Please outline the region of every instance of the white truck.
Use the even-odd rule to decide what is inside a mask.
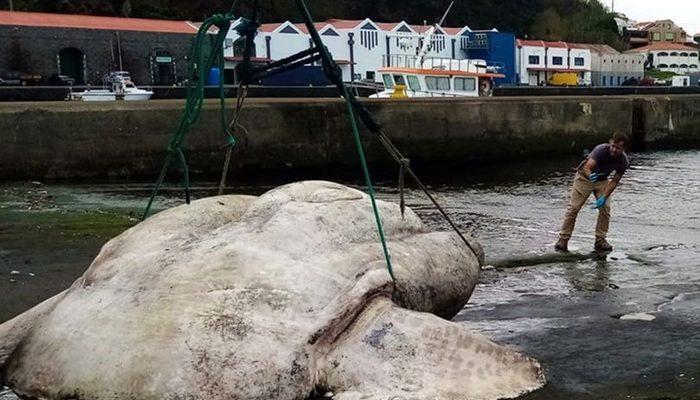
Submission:
[[[674,87],[685,87],[690,86],[690,77],[688,76],[673,76],[671,82],[671,86]]]

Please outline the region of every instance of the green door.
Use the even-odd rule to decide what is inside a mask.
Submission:
[[[74,79],[75,84],[83,84],[83,55],[81,51],[75,48],[65,48],[59,52],[60,74],[68,76]]]

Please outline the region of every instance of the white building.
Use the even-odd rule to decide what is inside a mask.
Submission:
[[[582,44],[579,46],[584,46],[590,49],[591,53],[591,83],[595,86],[617,86],[621,85],[626,81],[633,78],[639,80],[644,79],[646,56],[638,53],[623,54],[607,45],[601,44]]]
[[[549,42],[517,39],[516,62],[518,74],[518,83],[526,85],[540,85],[546,83],[554,73],[571,72],[576,73],[582,82],[591,82],[591,51],[584,46],[576,44],[563,42]]]
[[[640,54],[644,56],[648,63],[648,67],[659,70],[683,75],[692,74],[696,74],[700,72],[700,58],[698,49],[681,44],[668,42],[669,43],[660,42],[627,51],[625,54]]]
[[[386,65],[397,64],[402,55],[404,62],[409,62],[418,52],[422,44],[421,36],[430,26],[409,25],[405,21],[390,23],[378,23],[369,19],[361,20],[346,20],[332,19],[315,25],[325,45],[341,68],[344,80],[375,80],[377,70]],[[309,48],[313,45],[305,25],[286,22],[261,25],[255,39],[255,47],[254,62],[265,62],[282,59]],[[466,45],[467,35],[473,31],[467,26],[460,28],[439,27],[433,36],[428,56],[462,59],[467,58]],[[242,39],[232,28],[227,36],[224,52],[229,77],[226,81],[231,81],[230,75],[242,61],[243,46]]]

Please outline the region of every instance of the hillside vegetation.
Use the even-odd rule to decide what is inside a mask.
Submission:
[[[522,38],[595,43],[606,43],[618,49],[622,46],[612,14],[597,0],[457,0],[447,18],[445,26],[469,26],[473,29],[488,29],[493,28],[514,33]],[[210,14],[231,10],[232,1],[216,0],[12,0],[16,10],[126,16],[152,18],[201,20]],[[357,19],[370,18],[377,21],[394,21],[405,20],[411,24],[433,23],[438,22],[451,0],[306,0],[316,21],[332,18]],[[287,20],[298,21],[300,17],[292,0],[258,0],[259,8],[258,18],[262,22],[274,22]],[[239,13],[250,13],[254,1],[236,0],[234,9]],[[2,9],[8,9],[9,0],[1,0]]]

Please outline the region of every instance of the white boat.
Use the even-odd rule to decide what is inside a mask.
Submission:
[[[461,59],[427,58],[415,56],[395,55],[389,57],[390,61],[388,65],[378,70],[384,85],[384,90],[369,97],[378,98],[423,97],[467,97],[490,96],[494,86],[493,80],[497,78],[504,78],[505,75],[498,73],[499,67],[494,65],[489,65],[485,60],[473,59]]]
[[[124,71],[116,71],[106,75],[103,79],[103,89],[88,89],[83,92],[71,93],[70,98],[75,100],[90,101],[114,101],[118,100],[131,101],[138,101],[149,100],[154,93],[151,91],[137,88],[131,79],[128,72]]]

